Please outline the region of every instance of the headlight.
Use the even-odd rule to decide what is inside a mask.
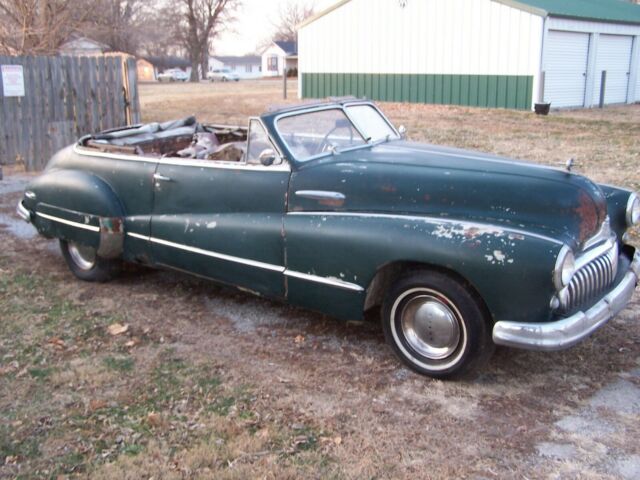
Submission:
[[[554,271],[554,284],[558,291],[561,290],[569,284],[575,272],[575,258],[572,249],[565,244],[558,255]]]
[[[627,226],[630,227],[640,223],[640,199],[636,193],[632,193],[629,198],[627,205],[626,212],[626,216]]]

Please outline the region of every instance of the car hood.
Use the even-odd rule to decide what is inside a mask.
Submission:
[[[369,148],[340,153],[304,164],[293,174],[289,210],[306,211],[328,210],[334,211],[421,215],[472,222],[495,224],[549,236],[577,247],[596,234],[606,216],[606,199],[601,189],[587,178],[561,170],[486,154],[445,147],[402,141],[395,141]],[[330,191],[344,195],[344,200],[320,200],[306,197],[295,193],[304,190]]]

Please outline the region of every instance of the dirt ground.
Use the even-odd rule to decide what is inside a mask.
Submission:
[[[177,274],[129,267],[120,279],[101,286],[80,282],[66,269],[56,243],[36,236],[33,228],[15,218],[14,208],[31,175],[7,170],[0,184],[0,395],[0,477],[13,478],[250,478],[640,478],[640,339],[638,294],[626,310],[586,341],[565,353],[536,353],[499,348],[487,368],[474,379],[457,382],[431,380],[408,371],[391,354],[376,320],[346,323]],[[498,153],[554,165],[575,157],[578,170],[599,181],[640,189],[640,106],[556,113],[544,118],[531,113],[454,107],[381,104],[392,120],[406,125],[411,138]],[[235,84],[141,85],[143,120],[164,120],[196,113],[200,120],[245,124],[247,115],[258,114],[270,104],[279,104],[280,82],[258,81]]]

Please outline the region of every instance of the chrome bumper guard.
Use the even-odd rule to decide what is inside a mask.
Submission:
[[[553,351],[562,350],[573,346],[591,334],[624,309],[632,297],[640,275],[640,250],[635,255],[628,271],[619,284],[592,307],[585,312],[579,312],[567,318],[558,321],[543,323],[526,323],[506,321],[498,321],[493,328],[493,340],[495,344],[538,351]]]
[[[19,217],[26,221],[26,222],[31,223],[31,214],[27,208],[23,205],[22,201],[20,201],[17,206],[16,211]]]

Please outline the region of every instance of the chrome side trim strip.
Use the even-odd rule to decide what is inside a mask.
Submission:
[[[273,271],[282,272],[284,271],[284,267],[279,266],[257,261],[242,258],[202,249],[181,244],[168,241],[153,237],[149,237],[138,234],[127,232],[127,235],[136,238],[149,241],[153,243],[170,247],[189,252],[223,260],[246,265]]]
[[[364,291],[364,288],[358,285],[335,278],[327,277],[321,277],[317,276],[289,270],[285,270],[284,273],[287,276],[332,286],[348,290],[356,291],[360,292]]]
[[[323,277],[307,274],[286,269],[284,267],[228,255],[188,246],[156,238],[131,232],[126,233],[130,237],[155,243],[202,255],[264,269],[279,272],[292,277],[354,291],[364,291],[364,288],[358,285],[340,280],[340,279],[329,277]]]
[[[262,165],[250,165],[243,162],[233,162],[204,160],[184,159],[161,158],[143,157],[145,156],[108,153],[99,151],[80,146],[76,143],[73,147],[73,152],[79,155],[106,158],[120,160],[166,165],[195,167],[217,169],[225,169],[268,172],[290,172],[291,170],[289,165],[283,157],[283,163],[280,165],[266,167]]]
[[[97,226],[89,225],[71,221],[50,215],[40,212],[36,212],[36,215],[46,219],[60,223],[78,228],[83,229],[94,232],[100,232],[100,228]]]
[[[151,241],[151,237],[144,235],[139,234],[131,232],[127,232],[127,235],[137,239],[148,241]]]
[[[461,225],[471,227],[488,227],[503,231],[506,233],[518,234],[551,242],[558,245],[565,245],[561,241],[547,236],[519,229],[515,229],[508,226],[504,226],[484,223],[476,223],[465,221],[436,217],[411,215],[389,214],[367,213],[344,212],[334,211],[329,212],[307,211],[293,211],[286,214],[292,216],[339,216],[369,218],[379,218],[401,220],[421,221],[445,224]]]
[[[295,192],[296,196],[297,196],[314,200],[327,200],[342,201],[346,199],[345,195],[339,192],[331,191],[307,190],[301,190]]]

